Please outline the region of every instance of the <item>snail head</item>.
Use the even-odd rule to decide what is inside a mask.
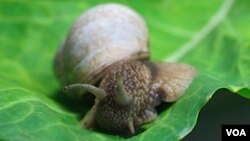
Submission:
[[[96,97],[97,103],[95,111],[93,118],[95,118],[97,125],[100,129],[109,133],[114,133],[126,135],[130,135],[135,133],[136,124],[135,126],[134,124],[132,115],[133,113],[133,100],[129,95],[129,94],[125,88],[123,81],[123,77],[122,75],[118,73],[115,77],[116,77],[114,85],[115,85],[115,89],[113,94],[108,93],[104,89],[96,87],[92,85],[86,84],[75,84],[69,85],[64,87],[64,91],[67,92],[72,90],[73,89],[83,89],[94,95]]]

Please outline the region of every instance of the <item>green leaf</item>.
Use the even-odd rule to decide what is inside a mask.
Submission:
[[[173,141],[181,139],[191,132],[196,123],[199,112],[218,89],[225,88],[248,99],[250,98],[250,37],[250,6],[248,0],[214,0],[198,2],[194,0],[182,0],[178,1],[170,0],[166,1],[158,0],[143,0],[134,1],[130,0],[120,1],[104,0],[107,2],[118,2],[127,5],[140,13],[145,19],[149,26],[151,50],[153,60],[160,60],[184,62],[192,65],[197,68],[198,74],[189,88],[181,99],[175,103],[169,108],[160,113],[155,122],[149,124],[145,126],[146,130],[139,134],[126,139],[127,140],[166,140]],[[121,137],[113,136],[81,128],[79,124],[79,119],[84,111],[89,108],[79,103],[74,104],[71,99],[67,99],[60,91],[60,87],[54,75],[52,67],[53,58],[60,44],[66,36],[69,29],[75,19],[86,9],[103,2],[98,0],[78,1],[36,1],[2,0],[0,3],[0,69],[0,140],[23,141],[49,141],[54,140],[67,141],[80,140],[78,141],[93,140],[121,140]]]

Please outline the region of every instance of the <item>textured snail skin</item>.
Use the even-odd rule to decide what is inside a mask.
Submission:
[[[155,120],[156,114],[154,107],[158,105],[160,101],[159,95],[150,89],[150,83],[152,78],[151,73],[149,69],[146,65],[139,61],[131,61],[133,62],[120,63],[105,77],[101,83],[100,88],[106,91],[108,95],[103,99],[100,100],[97,106],[95,118],[98,126],[103,130],[110,133],[123,135],[127,135],[131,134],[129,127],[129,122],[133,122],[133,125],[136,131],[142,124]],[[124,87],[132,101],[127,105],[124,106],[117,103],[116,98],[117,93],[116,76],[119,73],[122,77],[122,82]]]
[[[94,84],[99,81],[104,75],[109,66],[116,62],[123,60],[135,59],[136,60],[144,59],[149,57],[148,42],[148,34],[147,27],[141,16],[131,9],[122,5],[116,4],[104,4],[95,7],[87,11],[76,20],[70,31],[66,40],[59,50],[56,56],[54,65],[56,74],[62,85],[74,83],[83,83]]]
[[[95,104],[92,109],[92,113],[90,115],[90,120],[83,119],[83,124],[89,127],[93,126],[94,121],[100,129],[104,131],[112,134],[116,134],[124,136],[130,135],[136,133],[140,128],[144,124],[152,121],[156,119],[157,113],[155,107],[159,105],[161,101],[168,102],[172,102],[178,100],[192,81],[192,80],[195,75],[195,69],[188,65],[182,64],[171,63],[161,62],[139,61],[128,61],[124,62],[120,62],[115,64],[113,68],[103,79],[99,87],[106,92],[106,96],[104,98],[97,100]],[[127,105],[121,104],[116,98],[119,92],[117,89],[117,77],[118,73],[121,77],[123,86],[130,100]]]
[[[66,40],[57,53],[54,62],[54,66],[56,74],[62,85],[73,84],[65,87],[65,90],[70,92],[72,89],[83,90],[87,91],[95,96],[95,103],[91,109],[82,120],[81,124],[88,128],[98,128],[103,131],[112,134],[124,136],[132,135],[138,132],[142,125],[155,120],[157,114],[155,107],[159,105],[161,101],[166,102],[172,102],[178,100],[190,84],[196,73],[195,69],[189,65],[163,62],[151,62],[148,60],[149,56],[148,39],[148,33],[146,25],[143,19],[134,11],[124,6],[116,4],[106,4],[94,7],[83,14],[75,23],[71,29]]]

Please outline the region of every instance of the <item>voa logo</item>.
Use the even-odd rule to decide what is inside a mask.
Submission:
[[[230,135],[237,136],[246,136],[246,133],[244,129],[239,129],[241,130],[237,129],[226,129],[227,136],[232,136]]]

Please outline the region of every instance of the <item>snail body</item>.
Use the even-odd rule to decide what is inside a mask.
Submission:
[[[122,135],[131,135],[137,132],[143,124],[153,121],[157,115],[155,108],[162,102],[172,102],[177,100],[181,96],[192,81],[195,74],[195,69],[189,65],[163,62],[151,62],[149,59],[148,34],[146,25],[142,18],[134,11],[124,6],[116,4],[105,4],[93,8],[88,11],[79,18],[73,26],[64,44],[58,52],[55,59],[55,71],[62,85],[69,85],[64,87],[65,91],[70,91],[73,89],[83,89],[96,96],[95,103],[89,112],[86,114],[81,123],[86,127],[91,128],[96,127],[108,133]]]

